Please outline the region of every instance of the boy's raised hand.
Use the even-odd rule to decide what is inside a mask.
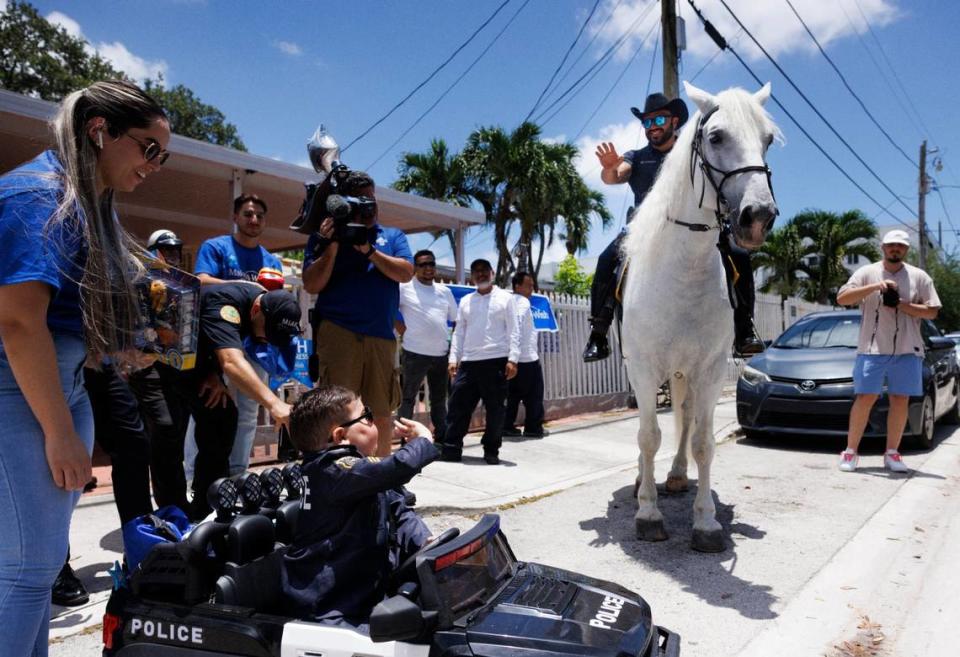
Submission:
[[[432,444],[433,440],[433,436],[429,429],[421,423],[407,418],[398,418],[394,420],[395,430],[395,437],[406,440],[410,440],[417,437],[426,437]]]

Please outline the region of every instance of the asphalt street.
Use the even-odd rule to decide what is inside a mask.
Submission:
[[[659,497],[670,539],[661,543],[640,543],[633,536],[636,420],[631,417],[607,416],[559,431],[542,440],[507,443],[501,454],[506,465],[496,468],[474,464],[468,447],[464,464],[435,463],[411,484],[428,524],[437,532],[449,526],[469,527],[482,512],[496,511],[517,558],[559,566],[619,583],[641,594],[651,605],[655,621],[681,634],[683,657],[739,655],[897,655],[954,655],[960,638],[960,569],[955,558],[960,552],[960,431],[940,426],[936,448],[928,452],[903,452],[911,475],[891,475],[882,469],[881,445],[866,443],[859,472],[848,474],[835,469],[841,441],[811,438],[747,440],[732,432],[733,402],[728,397],[719,404],[714,422],[720,441],[713,468],[713,495],[729,546],[722,554],[703,554],[690,550],[691,509],[696,483],[695,466],[691,465],[689,492]],[[110,581],[102,570],[119,550],[119,533],[104,531],[77,570],[95,593],[89,607],[59,611],[53,622],[52,655],[99,655],[99,618]],[[115,512],[110,504],[81,507],[84,526],[109,526]],[[657,466],[658,481],[665,478],[673,442],[669,412],[660,416],[665,440]],[[453,481],[464,489],[455,497]]]

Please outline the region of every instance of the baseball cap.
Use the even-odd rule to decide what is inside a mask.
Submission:
[[[882,240],[882,244],[901,244],[906,246],[910,246],[909,237],[906,231],[897,229],[889,231],[885,234]]]
[[[265,318],[265,331],[267,339],[270,343],[280,347],[288,346],[292,338],[301,334],[300,324],[301,316],[301,308],[291,293],[283,290],[274,290],[266,293],[260,298],[260,306]]]

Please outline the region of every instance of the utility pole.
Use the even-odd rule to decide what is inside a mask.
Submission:
[[[661,0],[661,22],[663,73],[663,93],[670,99],[679,97],[678,63],[677,20],[675,0]]]
[[[928,190],[928,180],[925,169],[926,165],[927,143],[925,139],[920,146],[919,173],[918,218],[919,246],[919,267],[926,271],[927,259],[927,244],[925,228],[925,197]]]

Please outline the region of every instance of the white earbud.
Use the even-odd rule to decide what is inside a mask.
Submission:
[[[98,148],[102,150],[103,146],[102,129],[102,128],[98,131],[97,140],[97,144]]]

